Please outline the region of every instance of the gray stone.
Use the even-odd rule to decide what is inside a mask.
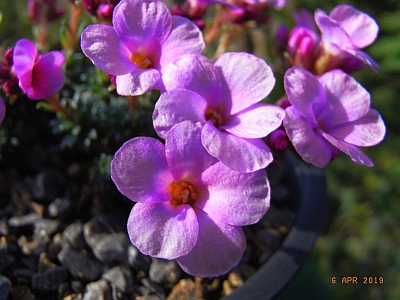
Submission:
[[[50,237],[56,233],[60,227],[60,223],[58,220],[44,219],[38,219],[34,224],[34,234],[43,234],[43,233]]]
[[[84,248],[86,244],[85,241],[83,234],[83,226],[81,222],[77,221],[67,226],[63,232],[62,237],[75,249],[80,250]]]
[[[9,226],[16,227],[21,227],[30,226],[34,224],[34,223],[42,218],[41,216],[35,213],[31,213],[21,216],[17,216],[10,218],[8,222]]]
[[[69,211],[71,210],[72,206],[70,199],[66,198],[67,197],[64,197],[60,198],[56,198],[53,202],[52,201],[48,207],[48,211],[50,216],[54,218],[58,217],[65,214]]]
[[[162,287],[152,282],[147,278],[143,278],[140,282],[144,285],[140,287],[139,286],[139,290],[146,300],[148,299],[155,300],[162,300],[166,298],[164,290]]]
[[[155,258],[153,258],[150,267],[149,274],[149,278],[154,282],[160,284],[166,284],[172,287],[174,285],[179,281],[181,274],[181,269],[178,265],[175,260],[166,260]]]
[[[83,300],[112,300],[111,290],[109,285],[107,281],[103,279],[100,280],[95,282],[89,283],[86,287],[85,296],[84,294]]]
[[[86,254],[82,252],[73,249],[68,246],[64,246],[57,256],[61,263],[70,271],[72,275],[80,279],[91,281],[96,280],[101,277],[103,267],[101,263],[95,259],[90,257]]]
[[[105,263],[121,262],[125,262],[128,260],[127,253],[130,242],[127,235],[124,233],[113,233],[111,234],[100,234],[92,237],[92,250],[97,259]]]
[[[103,274],[102,278],[105,279],[112,284],[114,284],[120,291],[125,293],[129,293],[133,292],[134,288],[134,284],[133,281],[134,281],[132,272],[129,267],[123,266],[117,266],[110,269]]]
[[[136,271],[140,271],[142,270],[147,273],[149,271],[151,263],[151,258],[148,256],[142,254],[135,246],[129,244],[127,253],[128,257],[128,261],[129,265],[133,267]]]
[[[9,294],[11,290],[11,283],[7,277],[0,275],[0,299],[7,299]]]
[[[60,285],[67,277],[67,272],[65,268],[57,266],[53,266],[48,268],[45,272],[33,274],[32,277],[32,289],[43,292],[52,291],[56,291]]]

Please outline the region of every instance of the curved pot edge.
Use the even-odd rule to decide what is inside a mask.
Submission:
[[[324,170],[309,165],[301,161],[292,155],[286,155],[287,162],[292,169],[293,176],[295,176],[295,183],[298,186],[300,203],[299,212],[295,223],[282,245],[263,266],[240,287],[220,300],[248,300],[271,299],[277,295],[292,279],[306,260],[313,247],[315,239],[318,235],[323,223],[327,205],[326,179]]]

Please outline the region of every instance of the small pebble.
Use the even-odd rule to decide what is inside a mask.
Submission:
[[[9,294],[11,290],[11,283],[10,281],[7,277],[0,275],[0,299],[7,299]]]
[[[110,234],[99,234],[91,237],[92,241],[92,250],[97,259],[105,263],[126,262],[128,259],[127,253],[130,242],[128,237],[126,233],[112,233]]]
[[[115,285],[118,289],[119,290],[125,293],[129,293],[133,292],[134,288],[134,283],[132,271],[127,267],[123,266],[117,266],[110,269],[103,274],[102,278]]]
[[[153,258],[150,267],[149,274],[149,278],[154,282],[160,284],[167,284],[171,286],[171,287],[177,283],[180,278],[182,272],[181,269],[175,260],[166,260],[155,258]]]
[[[67,275],[66,269],[58,266],[54,266],[49,268],[45,272],[41,273],[37,273],[32,275],[32,286],[33,290],[44,292],[51,291],[56,291],[61,283],[66,279]]]
[[[80,251],[75,250],[67,246],[64,246],[57,256],[60,261],[71,273],[71,274],[77,278],[89,281],[92,281],[100,278],[103,269],[103,265],[98,261],[92,258]]]
[[[100,280],[95,282],[92,282],[86,285],[86,290],[84,295],[83,300],[112,300],[111,290],[109,285],[107,281],[103,279]]]
[[[82,223],[79,220],[72,223],[66,227],[62,234],[63,239],[65,239],[74,249],[79,250],[83,249],[86,245],[85,240],[83,234],[83,227]]]
[[[167,300],[194,300],[203,299],[203,294],[201,285],[197,284],[191,280],[189,279],[182,279],[173,287],[171,292],[167,298]]]

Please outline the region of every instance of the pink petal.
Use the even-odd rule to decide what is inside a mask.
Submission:
[[[159,141],[153,138],[143,137],[138,137],[127,141],[121,147],[115,154],[111,164],[111,178],[121,193],[133,201],[147,204],[166,201],[170,201],[170,195],[168,189],[169,185],[173,182],[173,177],[169,170],[164,151],[164,145]]]
[[[206,122],[205,113],[207,107],[207,103],[205,99],[196,93],[185,89],[177,89],[162,94],[156,103],[153,114],[153,124],[157,133],[160,137],[165,139],[169,131],[174,125],[186,120],[205,123]]]
[[[162,50],[160,59],[160,63],[161,67],[164,67],[170,63],[177,60],[182,56],[186,54],[193,54],[200,55],[203,50],[205,45],[201,31],[188,19],[183,17],[177,16],[172,16],[172,24],[171,31],[169,35],[165,41],[162,46]]]
[[[178,60],[170,64],[162,70],[163,75],[162,75],[164,86],[166,91],[170,91],[181,88],[187,89],[197,93],[207,100],[209,106],[216,108],[221,98],[222,98],[223,80],[219,71],[210,61],[207,57],[200,55],[184,55]]]
[[[155,69],[136,69],[130,73],[123,75],[117,76],[116,79],[117,92],[119,95],[128,96],[128,95],[135,96],[144,94],[149,91],[153,89],[159,89],[161,84],[161,75],[159,71]]]
[[[172,127],[167,136],[165,149],[166,157],[175,181],[179,181],[182,180],[187,181],[195,185],[199,181],[202,172],[212,165],[218,162],[218,160],[209,154],[202,145],[201,140],[201,131],[203,126],[200,122],[196,124],[187,120]]]
[[[201,137],[202,143],[206,150],[213,156],[219,159],[224,164],[232,169],[243,172],[251,172],[262,169],[269,165],[273,159],[271,152],[267,145],[260,139],[250,139],[240,138],[226,132],[222,132],[215,128],[211,121],[208,121],[204,126]]]
[[[13,66],[21,88],[25,93],[26,90],[31,88],[32,80],[32,72],[35,61],[37,55],[37,51],[36,47],[33,42],[23,39],[17,42],[14,48],[13,53]]]
[[[308,120],[296,112],[295,108],[293,106],[286,108],[286,116],[283,122],[285,128],[289,139],[290,139],[294,147],[303,160],[316,166],[321,168],[326,166],[330,162],[332,154],[332,149],[328,142],[327,142],[319,135],[315,133]]]
[[[318,30],[315,23],[313,15],[306,9],[303,9],[298,12],[296,12],[292,13],[295,23],[299,26],[304,27],[312,31],[313,35],[317,38],[318,34],[319,36]]]
[[[359,119],[349,123],[346,123],[340,126],[335,127],[331,130],[327,132],[330,136],[332,136],[337,139],[342,140],[350,144],[357,146],[372,146],[377,144],[382,141],[384,137],[386,132],[386,128],[384,123],[379,113],[375,110],[371,109],[368,113]]]
[[[222,222],[213,219],[205,213],[197,209],[196,212],[199,225],[199,234],[197,242],[193,249],[187,255],[177,258],[177,262],[186,273],[198,277],[215,277],[226,273],[238,265],[246,247],[246,241],[241,227],[228,225]]]
[[[369,45],[374,42],[377,37],[379,30],[378,25],[374,19],[367,14],[360,11],[349,5],[342,4],[335,7],[331,12],[329,16],[333,19],[340,24],[340,25],[346,32],[349,35],[352,42],[357,48],[363,48]]]
[[[158,44],[162,44],[169,34],[171,26],[171,15],[166,5],[162,1],[142,0],[125,0],[127,1],[122,1],[115,7],[113,15],[113,24],[116,34],[122,39],[129,44],[145,44],[157,42]]]
[[[81,47],[83,52],[93,63],[95,65],[103,71],[109,74],[116,75],[121,75],[126,74],[137,68],[129,59],[131,53],[121,41],[111,26],[100,24],[87,26],[81,35]]]
[[[166,203],[147,204],[139,203],[135,204],[131,211],[127,224],[128,233],[131,241],[143,254],[165,259],[173,259],[185,255],[191,251],[198,240],[199,226],[196,215],[193,209],[188,205],[173,206],[168,202]]]
[[[340,70],[334,70],[322,75],[319,80],[328,92],[329,104],[319,118],[319,120],[323,122],[324,127],[328,128],[332,126],[356,120],[368,113],[370,106],[370,94],[351,76]]]
[[[368,166],[366,167],[371,167],[374,165],[371,159],[355,146],[345,142],[337,139],[326,133],[321,131],[321,133],[326,140],[327,140],[333,145],[343,152],[350,156],[351,160],[358,164]]]
[[[36,62],[33,69],[32,76],[31,88],[27,89],[26,93],[29,98],[35,100],[39,100],[52,95],[58,92],[61,88],[63,84],[65,79],[65,75],[61,67],[65,60],[65,57],[63,53],[56,51],[53,51],[41,56]]]
[[[345,51],[359,59],[367,66],[373,70],[375,72],[377,72],[379,69],[380,68],[377,62],[369,55],[367,53],[360,50],[354,50],[352,51],[348,49],[345,49]]]
[[[213,218],[231,225],[242,226],[253,224],[259,221],[268,209],[270,204],[270,189],[266,171],[262,170],[249,173],[238,172],[231,169],[220,162],[215,164],[203,172],[201,176],[202,181],[208,192],[208,197],[200,200],[196,200],[195,205],[200,208]]]
[[[322,33],[322,40],[331,43],[335,44],[343,48],[353,49],[354,46],[349,36],[340,25],[334,20],[329,17],[323,10],[317,9],[314,15],[315,21],[318,27]]]
[[[280,126],[285,115],[284,111],[281,107],[274,105],[261,103],[257,103],[244,110],[236,114],[229,120],[228,124],[220,127],[230,133],[239,137],[248,138],[263,138]]]
[[[223,54],[214,62],[214,66],[221,68],[224,77],[228,85],[230,91],[232,102],[226,103],[225,108],[232,115],[250,106],[255,103],[259,102],[270,93],[275,83],[275,79],[271,69],[264,60],[250,54],[242,52],[242,53],[227,52]]]
[[[316,118],[323,110],[326,105],[326,101],[325,90],[314,75],[302,67],[292,67],[286,71],[284,78],[284,86],[289,100],[293,107],[310,122],[313,126],[316,126],[318,122]]]

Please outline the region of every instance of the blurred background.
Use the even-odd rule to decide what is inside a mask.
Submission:
[[[326,222],[307,263],[286,291],[281,295],[281,299],[288,299],[293,295],[304,295],[308,299],[400,299],[400,126],[400,120],[398,116],[400,109],[400,2],[396,0],[380,0],[329,1],[308,0],[299,2],[296,6],[313,10],[319,6],[328,12],[339,3],[353,4],[357,8],[368,13],[376,19],[380,27],[378,40],[366,50],[379,64],[381,68],[378,74],[366,69],[353,74],[364,87],[371,92],[372,100],[372,107],[380,111],[387,125],[387,133],[383,142],[377,146],[363,149],[371,157],[375,164],[371,169],[354,164],[346,156],[340,156],[326,167],[329,201]],[[341,284],[342,277],[358,277],[358,284]],[[363,284],[364,277],[378,278],[378,284]],[[337,283],[332,285],[332,277],[336,277]],[[379,285],[379,277],[383,277],[384,283]],[[300,290],[308,294],[299,293]]]
[[[353,75],[372,94],[372,106],[381,112],[387,126],[387,136],[381,144],[364,150],[376,164],[372,169],[353,164],[347,156],[339,156],[326,169],[329,199],[326,221],[308,261],[285,291],[280,295],[278,299],[290,299],[294,297],[303,299],[400,299],[400,154],[400,123],[399,119],[400,107],[400,2],[396,0],[355,0],[351,1],[289,0],[292,9],[307,8],[312,12],[317,8],[321,8],[328,12],[336,5],[342,3],[352,4],[359,9],[368,13],[375,18],[380,26],[379,39],[366,50],[382,67],[377,75],[367,68]],[[10,47],[18,38],[32,38],[31,25],[25,14],[27,0],[1,1],[0,3],[2,18],[0,26],[0,47],[5,48]],[[358,284],[341,284],[342,277],[358,277]],[[336,277],[336,283],[332,285],[332,277]],[[363,278],[367,276],[367,284],[363,283]],[[373,283],[368,282],[370,276]]]

